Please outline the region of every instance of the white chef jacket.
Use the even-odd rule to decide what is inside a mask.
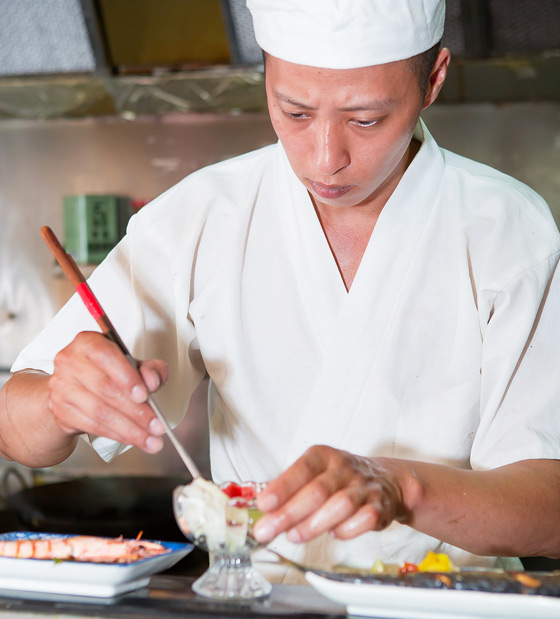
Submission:
[[[159,404],[175,425],[186,410],[190,395],[207,370],[211,380],[209,399],[211,466],[215,481],[273,479],[312,444],[326,444],[367,456],[388,456],[435,462],[465,469],[487,469],[528,458],[560,458],[560,327],[560,282],[553,278],[560,251],[559,235],[546,203],[527,186],[492,169],[439,148],[422,122],[415,136],[423,143],[380,215],[351,288],[347,292],[308,193],[292,171],[281,143],[196,171],[133,216],[125,238],[91,276],[90,285],[132,353],[139,358],[162,358],[170,364],[171,380],[158,395]],[[325,538],[297,547],[281,537],[275,543],[279,550],[311,564],[349,563],[368,567],[378,557],[385,561],[420,561],[428,549],[447,552],[457,564],[491,565],[495,558],[479,558],[395,522],[383,532],[372,532],[345,542]],[[12,370],[32,367],[52,372],[54,355],[80,331],[98,328],[76,296],[17,358]],[[102,437],[92,441],[102,458],[109,459],[126,448]]]

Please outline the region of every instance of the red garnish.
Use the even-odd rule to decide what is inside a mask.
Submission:
[[[232,498],[236,498],[238,497],[247,499],[254,498],[256,495],[255,489],[249,485],[243,486],[232,482],[223,488],[222,490],[228,497]]]
[[[419,572],[417,565],[413,563],[405,562],[399,569],[398,571],[399,575],[403,575],[407,573]]]
[[[248,486],[242,486],[241,489],[241,495],[243,498],[250,499],[255,497],[256,495],[256,491],[254,487]]]
[[[229,483],[226,487],[222,488],[222,490],[225,494],[231,498],[242,496],[241,493],[241,487],[237,484],[233,483]]]

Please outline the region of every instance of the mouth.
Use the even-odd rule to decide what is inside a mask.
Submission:
[[[313,181],[309,181],[311,190],[319,197],[325,199],[335,199],[339,198],[347,193],[353,187],[350,185],[343,186],[339,185],[327,185]]]

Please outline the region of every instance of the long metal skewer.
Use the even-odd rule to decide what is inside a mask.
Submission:
[[[64,249],[49,226],[41,227],[41,235],[56,259],[65,275],[70,281],[106,337],[116,343],[134,368],[139,369],[139,363],[130,353],[87,283],[81,271],[73,259]],[[201,477],[201,473],[191,457],[176,437],[171,427],[152,397],[148,392],[148,403],[162,424],[169,439],[194,479]]]

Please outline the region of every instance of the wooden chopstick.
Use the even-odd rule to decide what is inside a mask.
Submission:
[[[65,251],[50,227],[45,226],[40,229],[41,235],[51,251],[61,268],[63,272],[72,284],[84,303],[86,307],[101,329],[102,333],[117,344],[125,355],[131,359],[132,357],[109,319],[87,283],[81,271],[70,254]]]
[[[102,333],[109,339],[116,343],[131,364],[135,369],[139,369],[139,363],[130,353],[92,291],[78,266],[70,254],[65,251],[50,227],[44,225],[39,232],[66,276],[72,284],[84,303],[86,307],[101,329]],[[148,391],[148,403],[164,427],[168,437],[194,479],[202,475],[191,457],[178,440],[174,434],[171,427]]]

